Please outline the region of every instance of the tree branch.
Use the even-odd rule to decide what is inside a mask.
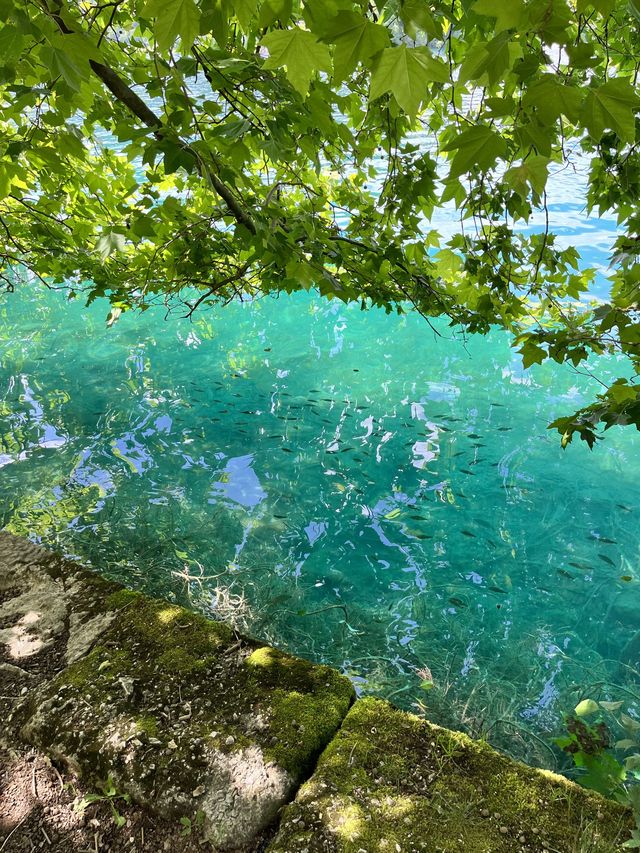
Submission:
[[[132,88],[111,68],[104,64],[90,60],[90,67],[116,99],[153,131],[157,139],[167,138],[168,132],[161,119],[152,111]],[[247,228],[253,235],[257,231],[252,218],[235,197],[232,191],[198,155],[185,141],[178,139],[178,143],[182,149],[194,158],[200,174],[205,174],[211,185],[224,201],[237,222]],[[66,24],[59,14],[49,9],[45,4],[45,9],[51,16],[63,34],[72,34],[73,32]]]

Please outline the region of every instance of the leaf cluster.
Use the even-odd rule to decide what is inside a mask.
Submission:
[[[314,288],[325,297],[396,312],[414,309],[427,318],[443,315],[469,331],[483,333],[496,324],[510,332],[526,366],[550,359],[578,368],[604,352],[623,356],[621,378],[581,411],[555,421],[565,446],[576,433],[593,446],[601,426],[640,424],[638,396],[640,249],[640,13],[635,0],[382,0],[367,5],[351,0],[1,0],[0,9],[0,279],[7,292],[33,282],[112,302],[111,322],[124,310],[162,304],[190,315],[206,303]],[[620,229],[612,257],[610,298],[604,305],[585,298],[596,272],[580,268],[578,251],[561,243],[550,229],[546,189],[549,177],[563,170],[584,170],[588,163],[587,207],[617,215]],[[455,205],[460,225],[452,235],[441,235],[427,225],[436,208]]]

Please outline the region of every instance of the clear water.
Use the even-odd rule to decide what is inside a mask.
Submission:
[[[25,288],[0,304],[0,524],[94,565],[99,571],[132,586],[178,600],[209,614],[232,618],[245,630],[313,660],[331,663],[350,675],[361,691],[390,697],[405,708],[421,702],[432,720],[467,729],[532,762],[554,766],[547,735],[559,732],[560,716],[585,695],[637,702],[640,586],[640,435],[615,428],[593,454],[579,444],[564,452],[546,424],[556,416],[575,409],[595,391],[592,379],[569,368],[545,364],[524,373],[503,332],[482,338],[436,337],[417,316],[396,317],[349,308],[305,294],[204,311],[192,323],[152,311],[105,326],[105,304],[84,308],[55,293]],[[604,380],[624,369],[616,361],[602,359],[590,366]],[[436,687],[425,693],[417,669],[430,667]]]

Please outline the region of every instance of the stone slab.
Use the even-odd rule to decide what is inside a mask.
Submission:
[[[232,629],[170,604],[128,591],[22,538],[0,532],[0,685],[9,723],[0,736],[8,746],[18,737],[70,766],[98,789],[108,778],[120,793],[126,793],[162,817],[192,819],[218,850],[247,849],[312,770],[314,763],[341,723],[354,697],[350,682],[331,669],[300,660],[236,634]]]
[[[269,853],[545,853],[610,853],[621,850],[622,839],[627,838],[631,819],[627,810],[556,775],[529,768],[464,735],[434,726],[381,700],[365,699],[355,702],[333,742],[325,750],[311,779],[301,787],[294,802],[283,810],[279,831],[268,849]]]
[[[119,585],[102,579],[73,562],[67,561],[24,539],[0,531],[0,712],[10,724],[22,699],[39,684],[51,677],[88,652],[101,634],[113,621],[116,611],[106,603],[110,594],[120,589]],[[13,727],[9,726],[0,732],[0,742],[12,736]]]
[[[117,613],[88,653],[31,692],[23,710],[22,738],[92,780],[111,779],[114,787],[163,817],[194,820],[217,850],[247,849],[254,838],[272,822],[282,805],[292,798],[299,784],[309,775],[319,754],[334,735],[354,698],[351,683],[330,668],[311,664],[240,636],[230,628],[170,604],[121,589],[106,597],[104,611]]]

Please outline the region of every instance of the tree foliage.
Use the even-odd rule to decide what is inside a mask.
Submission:
[[[29,279],[111,300],[112,318],[132,305],[144,309],[158,301],[185,306],[188,315],[205,302],[315,287],[325,296],[401,312],[411,305],[427,318],[444,315],[474,333],[498,324],[509,331],[526,365],[549,359],[587,369],[591,354],[620,353],[622,377],[586,408],[555,423],[566,444],[576,432],[593,445],[598,424],[640,424],[640,386],[633,380],[640,363],[640,95],[640,3],[634,0],[389,0],[145,0],[0,0],[0,235],[0,275],[8,290]],[[524,228],[547,210],[545,189],[549,173],[589,161],[588,208],[616,213],[620,227],[611,270],[611,297],[606,303],[579,304],[595,272],[579,268],[577,250],[563,247],[549,228]],[[427,225],[435,207],[449,203],[458,208],[460,227],[452,237],[442,238]],[[382,186],[375,185],[374,157],[385,158]],[[416,145],[416,130],[428,134],[429,149]]]

